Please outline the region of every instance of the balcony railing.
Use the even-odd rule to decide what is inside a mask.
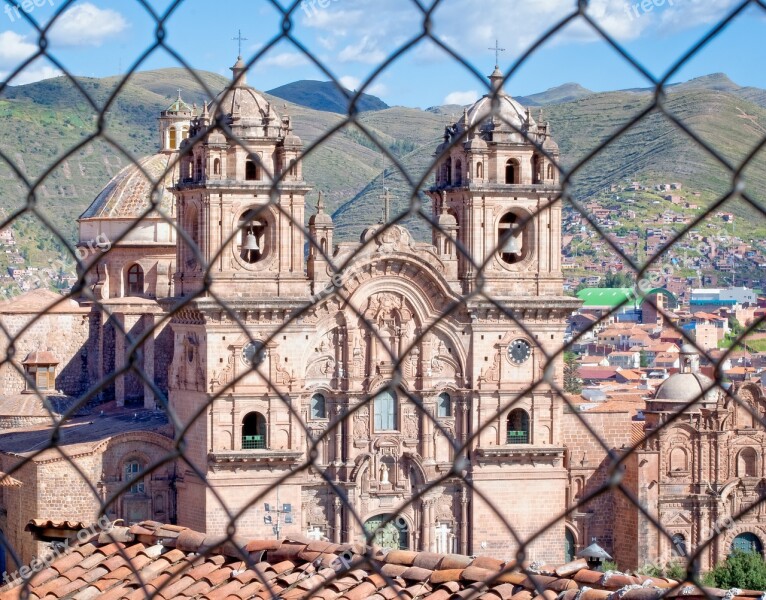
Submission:
[[[265,440],[265,436],[261,435],[254,436],[243,436],[242,441],[242,450],[258,450],[266,448]]]
[[[511,445],[518,444],[529,444],[529,431],[507,431],[507,444]]]

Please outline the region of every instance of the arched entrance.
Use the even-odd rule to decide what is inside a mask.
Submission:
[[[754,534],[750,532],[745,532],[735,537],[731,546],[731,553],[743,552],[744,553],[756,553],[762,555],[763,553],[763,546],[760,539]]]
[[[565,563],[568,563],[574,560],[575,558],[576,543],[574,533],[569,529],[565,527]]]
[[[371,543],[382,548],[391,549],[400,549],[404,550],[409,548],[409,527],[406,520],[402,517],[389,514],[382,514],[371,518],[365,523],[364,528],[368,538],[371,536]]]

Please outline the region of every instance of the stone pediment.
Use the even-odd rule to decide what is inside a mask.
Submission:
[[[680,527],[691,525],[692,519],[687,511],[678,512],[670,513],[663,518],[663,525],[667,526],[671,526]]]

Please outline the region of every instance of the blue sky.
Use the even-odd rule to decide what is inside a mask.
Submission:
[[[422,28],[422,15],[411,0],[306,0],[295,12],[293,33],[349,87],[357,87],[385,57],[418,35]],[[495,55],[489,50],[497,38],[507,51],[500,58],[504,69],[551,25],[573,10],[576,0],[444,0],[433,14],[433,34],[450,45],[485,74],[491,72]],[[589,14],[652,72],[659,75],[731,10],[742,0],[644,0],[640,3],[617,0],[591,0]],[[51,33],[51,50],[75,75],[106,76],[126,70],[154,40],[154,22],[136,0],[79,0],[71,3]],[[281,16],[267,0],[185,0],[167,22],[167,42],[196,67],[225,75],[236,57],[237,44],[231,39],[242,29],[246,59],[253,56],[281,30]],[[647,86],[646,80],[594,34],[581,18],[540,49],[517,73],[506,88],[514,95],[525,95],[574,81],[596,91]],[[369,89],[390,104],[426,107],[452,101],[463,104],[484,93],[481,82],[430,42],[422,42],[375,80]],[[675,77],[676,81],[723,71],[739,84],[766,87],[765,11],[752,6]],[[248,76],[250,84],[265,90],[299,79],[327,79],[291,44],[283,41],[265,55]],[[35,50],[36,35],[9,5],[8,0],[0,0],[0,80]],[[64,0],[17,0],[36,19],[45,24],[64,4]],[[35,62],[15,83],[24,83],[58,74],[54,66],[43,60]],[[161,49],[141,65],[141,70],[179,65]],[[164,11],[170,0],[146,0],[159,11]]]

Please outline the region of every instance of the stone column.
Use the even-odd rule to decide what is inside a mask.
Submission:
[[[346,425],[342,422],[334,427],[332,435],[334,439],[334,451],[333,464],[340,466],[343,464],[342,457],[342,449],[343,427]],[[336,404],[334,411],[335,420],[337,421],[341,414],[342,408],[341,406]]]
[[[433,501],[429,499],[424,499],[421,504],[422,510],[422,536],[423,541],[422,548],[424,552],[430,552],[431,550],[431,505]]]
[[[144,315],[142,321],[143,331],[151,330],[151,334],[146,339],[142,347],[143,351],[143,369],[146,380],[153,382],[155,374],[155,333],[154,329],[156,322],[155,315]],[[152,387],[144,380],[144,408],[152,410],[156,408],[156,399]]]
[[[463,488],[461,492],[461,496],[460,500],[461,506],[460,537],[460,554],[464,555],[468,555],[468,496],[467,489]]]
[[[115,351],[114,368],[116,373],[125,367],[126,361],[125,350],[126,352],[126,343],[125,320],[124,314],[120,313],[116,313],[111,316],[114,322],[115,342]],[[125,377],[123,373],[116,377],[114,384],[115,394],[115,400],[118,407],[123,407],[125,404]]]
[[[341,542],[342,514],[343,505],[340,499],[336,497],[334,503],[334,516],[333,514],[334,522],[332,536],[333,543],[340,544]]]

